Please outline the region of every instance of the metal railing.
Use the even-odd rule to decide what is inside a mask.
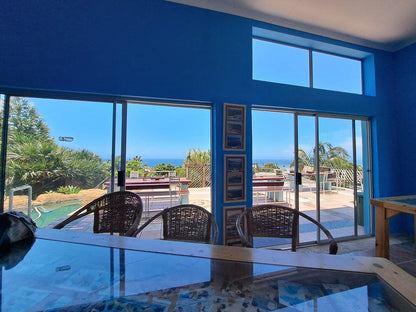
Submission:
[[[27,215],[30,217],[31,212],[32,196],[32,187],[29,185],[24,185],[22,186],[16,187],[11,189],[10,191],[9,202],[9,211],[12,211],[13,207],[13,197],[15,192],[24,190],[28,189],[28,211]]]

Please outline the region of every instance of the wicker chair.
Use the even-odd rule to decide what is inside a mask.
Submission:
[[[163,240],[171,240],[195,242],[216,244],[218,239],[218,228],[212,214],[202,207],[190,204],[184,204],[164,209],[164,210],[158,213],[145,222],[134,234],[135,237],[142,232],[148,225],[161,216],[163,225]]]
[[[137,194],[126,191],[121,191],[103,195],[78,210],[71,216],[54,227],[56,229],[61,229],[66,225],[89,214],[94,213],[94,220],[93,229],[94,233],[108,233],[112,234],[117,233],[122,236],[131,236],[140,224],[143,207],[141,199]]]
[[[325,227],[315,220],[307,215],[294,209],[284,206],[272,204],[265,204],[248,209],[237,217],[236,222],[237,231],[242,240],[243,246],[248,247],[253,247],[252,241],[253,237],[265,237],[288,238],[292,238],[292,251],[296,251],[297,231],[298,220],[300,216],[308,220],[316,225],[325,233],[329,240],[329,254],[336,254],[338,250],[338,247],[336,242],[329,231]],[[247,236],[244,232],[242,228],[243,221],[246,221],[247,229]]]

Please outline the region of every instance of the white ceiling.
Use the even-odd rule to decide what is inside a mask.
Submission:
[[[416,0],[166,0],[168,1],[180,3],[241,16],[319,35],[365,46],[390,51],[396,51],[411,44],[416,42]]]

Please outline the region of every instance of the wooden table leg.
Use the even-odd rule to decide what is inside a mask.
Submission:
[[[376,206],[376,254],[374,254],[378,257],[383,257],[389,259],[389,221],[386,211],[384,207]]]

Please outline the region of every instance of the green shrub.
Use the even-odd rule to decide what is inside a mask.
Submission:
[[[176,176],[182,178],[186,177],[186,169],[184,167],[180,166],[179,166],[175,169],[176,173]]]
[[[70,185],[68,186],[62,186],[57,189],[58,194],[59,193],[68,194],[77,194],[81,190],[80,188],[75,186]]]

